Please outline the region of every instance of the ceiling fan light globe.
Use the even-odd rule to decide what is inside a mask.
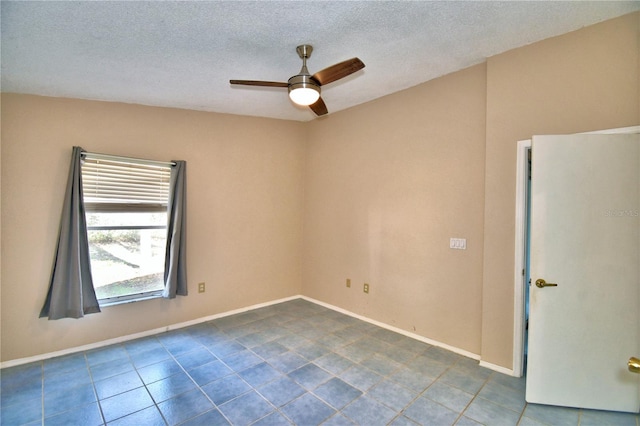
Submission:
[[[304,66],[302,71],[305,72],[304,73],[291,77],[288,82],[289,97],[295,104],[306,106],[314,104],[320,98],[320,86],[314,81],[311,78],[306,72]]]
[[[290,99],[295,103],[299,105],[306,106],[314,104],[319,98],[320,94],[318,90],[314,88],[310,87],[301,87],[290,90],[289,95]]]

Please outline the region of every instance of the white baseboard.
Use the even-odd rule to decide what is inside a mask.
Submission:
[[[7,368],[44,360],[64,355],[96,349],[107,346],[183,328],[225,317],[297,299],[302,299],[327,308],[411,338],[458,354],[472,359],[480,361],[479,365],[504,374],[513,375],[513,370],[482,361],[480,355],[434,340],[392,326],[309,297],[301,295],[297,295],[250,306],[171,325],[89,344],[34,356],[11,360],[0,363],[0,368]]]
[[[346,310],[324,302],[305,296],[299,296],[303,299],[353,317],[364,321],[398,333],[419,341],[430,344],[430,345],[442,348],[466,357],[479,361],[479,366],[507,375],[514,376],[514,370],[497,365],[482,361],[480,355],[434,340],[395,327]]]
[[[490,369],[500,373],[505,374],[511,376],[515,376],[514,371],[513,369],[509,369],[501,366],[486,362],[481,360],[479,364],[482,367]]]
[[[33,362],[36,362],[73,353],[86,351],[145,337],[183,328],[221,318],[285,302],[301,298],[301,296],[297,295],[289,297],[233,310],[167,326],[136,333],[85,345],[70,348],[29,357],[6,361],[0,363],[0,369],[17,366]]]
[[[406,336],[419,341],[438,347],[442,348],[461,355],[476,360],[480,360],[480,355],[437,341],[404,330],[351,312],[327,303],[316,300],[302,295],[301,298],[308,301],[328,308],[353,317],[386,329]]]

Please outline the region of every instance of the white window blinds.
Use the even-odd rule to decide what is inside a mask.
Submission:
[[[169,163],[158,163],[150,161],[112,157],[101,155],[86,154],[83,159],[82,170],[84,201],[87,210],[135,210],[156,211],[165,209],[168,201],[171,167]]]

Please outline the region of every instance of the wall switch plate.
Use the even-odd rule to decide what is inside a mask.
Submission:
[[[369,293],[369,285],[368,283],[364,283],[363,289],[364,293]]]
[[[456,249],[465,250],[466,248],[466,239],[462,238],[450,238],[450,248],[452,249]]]
[[[205,282],[200,282],[198,285],[198,292],[200,293],[204,293],[205,291]]]
[[[349,288],[351,287],[351,281],[348,277],[346,280],[346,287]]]

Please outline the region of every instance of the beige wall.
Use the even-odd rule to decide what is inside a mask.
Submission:
[[[411,332],[478,354],[481,342],[481,291],[483,232],[485,97],[486,75],[482,64],[312,123],[307,156],[305,214],[305,247],[303,277],[303,294]],[[449,237],[467,238],[467,250],[450,250]],[[363,293],[364,282],[370,284],[370,294]],[[352,279],[352,288],[346,288],[345,280]]]
[[[2,361],[45,353],[157,328],[300,293],[302,228],[303,172],[305,130],[301,123],[120,104],[13,95],[2,95],[2,322]],[[46,295],[71,152],[75,144],[89,151],[161,160],[182,159],[187,161],[188,221],[188,262],[189,296],[168,300],[160,299],[105,308],[102,313],[87,316],[83,319],[50,321],[37,317]],[[207,292],[197,293],[197,282],[206,281]]]
[[[312,123],[307,157],[303,293],[363,315],[479,355],[484,362],[512,369],[513,330],[516,142],[536,134],[579,132],[640,124],[638,86],[638,42],[640,14],[636,13],[489,58],[485,65],[473,67]],[[467,237],[468,249],[464,252],[448,249],[449,237]],[[363,281],[371,284],[371,294],[365,295],[362,291]],[[351,278],[354,288],[346,289],[345,278]]]
[[[487,111],[484,244],[482,335],[482,360],[508,368],[512,367],[514,274],[516,142],[536,134],[573,133],[636,125],[640,124],[639,95],[639,59],[640,13],[635,13],[537,43],[490,58],[487,63]]]
[[[2,296],[2,361],[15,359],[147,330],[300,293],[481,356],[484,361],[508,368],[512,367],[515,176],[516,141],[541,133],[570,133],[640,124],[638,49],[639,12],[499,55],[482,64],[309,123],[301,123],[129,105],[10,95],[2,96]],[[113,307],[81,320],[48,321],[36,318],[46,293],[70,153],[73,144],[92,151],[159,159],[188,160],[190,296],[172,301],[158,300]],[[449,237],[468,238],[466,251],[448,249]],[[207,293],[198,295],[193,286],[200,281],[207,281]],[[368,296],[361,291],[364,281],[372,286]],[[345,288],[346,278],[352,279],[352,289]],[[29,171],[19,167],[27,159]]]

